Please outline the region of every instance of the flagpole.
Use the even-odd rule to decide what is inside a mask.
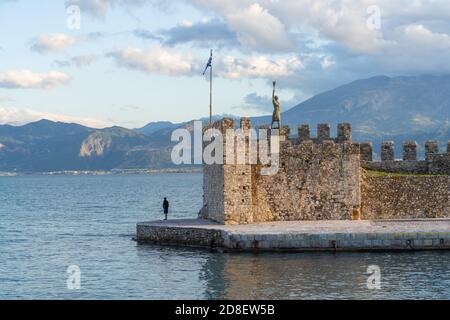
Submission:
[[[210,72],[210,126],[212,129],[212,64],[213,66],[212,59],[212,54],[213,50],[211,48],[210,55],[211,59]]]

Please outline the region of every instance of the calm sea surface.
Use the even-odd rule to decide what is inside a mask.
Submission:
[[[450,299],[450,252],[376,253],[350,253],[222,254],[207,250],[137,245],[133,240],[136,222],[162,218],[161,201],[166,195],[171,203],[171,218],[195,217],[202,203],[202,174],[153,174],[148,175],[80,176],[38,176],[0,177],[0,299],[189,299],[225,298],[230,299],[254,298],[263,299],[321,299],[374,299],[408,298],[413,299],[433,298]],[[81,290],[67,290],[67,267],[75,264],[81,269]],[[366,272],[369,265],[378,265],[381,270],[381,290],[368,290],[366,283],[369,276]]]

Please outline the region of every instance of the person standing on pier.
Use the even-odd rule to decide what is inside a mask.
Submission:
[[[167,220],[168,213],[169,207],[169,203],[167,199],[165,198],[167,197],[164,197],[163,206],[164,213],[165,215],[165,219],[163,220]]]

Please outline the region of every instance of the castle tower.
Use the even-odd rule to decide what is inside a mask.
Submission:
[[[360,145],[352,142],[351,124],[343,123],[337,126],[337,137],[330,137],[330,124],[318,124],[317,138],[311,138],[308,125],[300,125],[298,139],[290,140],[288,127],[268,131],[266,136],[261,132],[257,142],[255,132],[247,118],[241,118],[239,127],[236,131],[233,119],[223,119],[215,123],[214,127],[222,134],[223,138],[220,142],[223,149],[223,163],[204,163],[204,205],[199,216],[224,224],[243,224],[268,221],[350,219],[358,217],[361,203],[360,188]],[[257,155],[253,151],[257,144],[258,159],[250,156]],[[209,151],[208,146],[204,145],[204,151]],[[263,158],[270,158],[268,164]]]
[[[199,216],[221,223],[228,224],[243,224],[253,222],[253,217],[252,210],[253,206],[252,195],[252,168],[251,161],[255,161],[251,156],[252,141],[250,120],[246,118],[241,118],[240,123],[239,130],[235,130],[234,120],[226,118],[214,123],[214,127],[218,129],[223,137],[223,163],[219,164],[203,164],[204,182],[204,204]]]
[[[229,163],[224,163],[224,194],[225,206],[224,210],[225,216],[224,222],[227,224],[241,223],[239,224],[252,223],[253,221],[252,180],[251,152],[250,148],[251,138],[251,124],[249,118],[241,118],[239,130],[236,131],[236,135],[233,135],[233,142],[227,140],[227,152],[231,151],[230,143],[232,143],[234,152],[234,159]],[[227,135],[228,140],[231,135]]]

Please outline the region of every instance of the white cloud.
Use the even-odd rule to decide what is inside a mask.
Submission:
[[[188,28],[193,26],[193,22],[189,20],[185,19],[181,20],[178,24],[179,27],[183,27]]]
[[[192,3],[201,8],[212,10],[223,17],[230,29],[240,34],[243,45],[250,45],[253,49],[269,51],[282,51],[298,49],[298,43],[294,41],[295,35],[302,34],[314,35],[324,39],[337,42],[356,52],[370,53],[379,51],[389,44],[384,38],[380,30],[367,28],[368,15],[366,9],[374,2],[369,0],[357,1],[342,0],[338,1],[322,0],[285,0],[281,1],[267,0],[229,0],[225,1],[215,0],[191,0]]]
[[[71,81],[71,77],[63,73],[58,71],[42,72],[33,72],[29,70],[14,70],[8,71],[0,72],[0,88],[14,89],[19,88],[25,89],[32,88],[48,89],[60,85],[64,85]]]
[[[321,60],[321,65],[322,69],[328,69],[334,65],[335,63],[335,62],[331,57],[327,56],[325,57]]]
[[[193,73],[193,59],[188,55],[183,55],[178,53],[174,53],[162,47],[155,47],[149,50],[144,50],[137,48],[127,48],[109,53],[108,56],[112,57],[119,66],[127,68],[139,70],[148,73],[153,73],[173,76],[190,75]]]
[[[224,16],[229,28],[237,34],[238,40],[242,46],[261,51],[269,51],[273,52],[290,51],[295,48],[292,41],[289,37],[284,26],[279,19],[270,14],[267,9],[258,4],[257,2],[244,9],[240,9]]]
[[[431,127],[435,125],[436,125],[436,121],[435,121],[430,117],[420,114],[415,114],[412,118],[411,120],[414,125],[416,125],[424,127]]]
[[[77,38],[60,33],[56,34],[43,34],[38,36],[33,42],[31,46],[31,50],[41,53],[56,52],[63,51],[78,42]]]
[[[153,32],[148,30],[138,29],[134,31],[134,35],[140,38],[148,40],[158,41],[163,45],[173,47],[182,44],[188,44],[194,47],[211,48],[221,48],[225,47],[229,48],[234,47],[239,44],[236,33],[230,30],[224,22],[216,19],[203,19],[198,22],[194,23],[186,21],[174,27]]]
[[[300,73],[292,76],[289,85],[293,87],[299,87],[311,94],[330,89],[342,83],[379,74],[391,75],[434,74],[450,73],[450,24],[450,2],[446,0],[401,0],[397,1],[387,0],[285,0],[281,1],[269,0],[189,0],[192,5],[210,15],[212,11],[229,29],[238,34],[240,43],[233,48],[242,54],[248,54],[249,50],[265,53],[277,53],[277,47],[281,51],[290,49],[276,43],[283,38],[293,46],[292,52],[297,54],[304,66]]]
[[[195,57],[188,53],[182,55],[168,50],[162,47],[155,47],[148,50],[144,50],[137,48],[127,48],[109,53],[108,56],[112,57],[119,66],[140,71],[151,74],[160,74],[172,76],[200,76],[206,62],[204,58]],[[242,58],[234,56],[224,56],[216,55],[213,62],[217,76],[230,79],[253,78],[280,78],[291,75],[304,67],[302,63],[296,56],[272,58],[264,55],[254,55]]]
[[[237,79],[245,77],[252,78],[280,78],[288,76],[300,70],[304,67],[301,61],[297,57],[285,58],[271,59],[266,56],[252,56],[244,58],[239,58],[232,56],[225,56],[219,63],[219,73],[222,77],[232,79]]]
[[[167,6],[167,0],[118,0],[66,0],[66,6],[72,5],[76,5],[80,7],[81,12],[85,12],[93,16],[97,17],[101,17],[105,16],[108,11],[112,8],[120,6],[126,8],[139,7],[145,4],[150,3],[163,7]]]
[[[30,109],[24,108],[18,108],[14,107],[6,108],[0,108],[0,124],[21,125],[32,122],[44,119],[69,123],[76,123],[84,125],[89,127],[100,128],[109,127],[111,123],[100,120],[88,118],[72,116],[62,114],[58,114],[43,112],[35,111]]]
[[[442,49],[446,48],[450,48],[450,37],[448,34],[440,33],[434,33],[423,25],[421,24],[412,24],[404,27],[405,42],[408,42],[413,45],[422,46],[430,46],[436,49],[440,47]]]

